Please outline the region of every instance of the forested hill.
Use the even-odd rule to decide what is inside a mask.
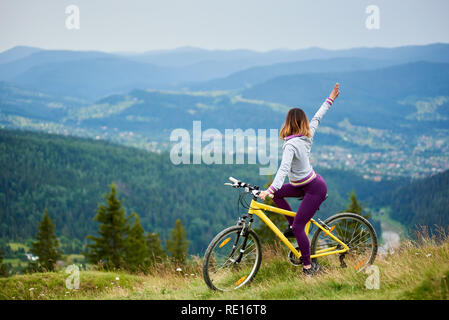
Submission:
[[[436,225],[446,227],[449,225],[449,170],[445,171],[428,178],[419,180],[405,186],[395,189],[385,201],[390,204],[392,209],[391,217],[401,222],[410,227],[414,227],[417,225],[426,225],[432,227]]]
[[[102,196],[110,191],[109,185],[113,182],[117,185],[118,195],[128,214],[133,211],[137,212],[146,231],[151,232],[160,232],[164,240],[178,217],[187,228],[191,251],[199,250],[201,244],[210,241],[217,229],[236,220],[234,194],[223,187],[223,182],[231,175],[239,176],[243,179],[251,176],[258,178],[256,167],[252,168],[221,166],[214,168],[203,166],[175,166],[171,164],[168,153],[162,155],[100,141],[38,133],[0,130],[0,238],[5,239],[23,240],[34,237],[45,208],[47,208],[56,225],[57,236],[84,241],[86,235],[94,233],[97,227],[93,220],[99,202],[105,202]],[[80,242],[77,249],[81,249]]]
[[[238,216],[236,191],[222,185],[230,175],[260,186],[268,182],[268,177],[259,175],[259,165],[184,165],[176,166],[171,163],[168,154],[158,154],[105,142],[65,136],[31,132],[0,130],[0,239],[21,241],[34,237],[45,208],[47,208],[56,225],[56,233],[64,242],[77,243],[76,250],[80,250],[86,235],[94,233],[97,227],[93,220],[98,204],[105,201],[102,196],[110,191],[109,186],[113,181],[117,186],[118,194],[128,214],[133,211],[137,212],[146,231],[160,233],[162,240],[166,239],[176,220],[180,218],[187,231],[187,236],[190,242],[189,253],[201,253],[215,234],[224,227],[234,224]],[[393,186],[392,182],[378,183],[366,180],[351,172],[316,168],[327,181],[329,197],[316,215],[324,217],[346,208],[348,191],[355,190],[362,201],[372,194]]]

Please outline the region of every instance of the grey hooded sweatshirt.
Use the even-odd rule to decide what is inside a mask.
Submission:
[[[316,176],[316,175],[310,163],[309,158],[315,132],[322,118],[332,105],[333,101],[331,98],[327,98],[325,102],[321,106],[312,119],[309,124],[311,137],[303,136],[298,134],[289,136],[284,138],[285,141],[282,148],[283,149],[282,160],[280,166],[272,183],[268,190],[272,194],[281,188],[287,175],[291,184],[297,186],[302,186],[312,181]]]

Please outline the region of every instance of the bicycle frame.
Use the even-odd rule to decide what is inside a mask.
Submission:
[[[295,217],[296,213],[292,211],[282,209],[265,204],[253,199],[252,200],[247,214],[253,215],[254,214],[260,218],[290,250],[294,253],[296,257],[300,258],[301,254],[290,242],[277,227],[267,216],[263,211],[267,211],[288,216]],[[348,251],[349,247],[343,242],[330,232],[332,230],[328,230],[321,225],[312,218],[306,225],[305,228],[306,235],[308,235],[311,223],[312,223],[319,228],[328,236],[334,240],[338,243],[343,246],[343,249],[337,250],[337,246],[332,247],[316,251],[315,254],[311,255],[311,258],[315,258],[335,254],[343,253]]]

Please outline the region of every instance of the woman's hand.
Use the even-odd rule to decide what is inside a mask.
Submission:
[[[262,200],[266,200],[264,199],[268,196],[272,198],[273,198],[273,195],[266,190],[262,191],[261,192],[259,195],[259,199],[260,197]]]
[[[333,100],[335,100],[338,96],[340,94],[339,87],[339,83],[336,83],[336,84],[333,89],[330,95],[328,96]]]

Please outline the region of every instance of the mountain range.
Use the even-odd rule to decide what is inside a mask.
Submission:
[[[325,94],[332,86],[337,81],[341,83],[341,96],[336,107],[327,119],[338,121],[348,118],[353,122],[359,125],[381,128],[393,127],[404,124],[404,120],[413,120],[416,113],[432,113],[433,118],[428,120],[441,120],[441,126],[448,127],[449,106],[446,102],[436,108],[427,110],[419,110],[416,104],[430,98],[447,97],[449,92],[449,63],[414,62],[401,65],[397,65],[373,70],[296,75],[288,75],[276,77],[247,89],[242,92],[242,97],[271,101],[293,106],[299,105],[307,112],[312,113]]]
[[[223,196],[221,184],[231,175],[263,185],[268,178],[257,175],[257,165],[174,166],[169,160],[169,136],[173,129],[182,128],[191,132],[193,121],[201,121],[202,130],[213,128],[223,133],[227,129],[279,129],[290,107],[301,106],[310,119],[338,80],[341,87],[340,96],[322,120],[314,142],[311,164],[326,178],[331,195],[320,213],[324,216],[342,209],[345,205],[347,193],[354,189],[361,199],[373,206],[393,206],[391,217],[408,226],[415,224],[446,224],[444,194],[447,177],[438,174],[449,169],[449,43],[391,48],[360,48],[341,50],[310,49],[257,52],[246,50],[223,51],[188,48],[141,53],[123,53],[88,52],[17,47],[0,54],[0,145],[3,151],[0,158],[2,164],[0,194],[0,236],[6,239],[25,239],[31,235],[45,207],[49,206],[66,244],[76,238],[80,246],[85,235],[94,230],[94,223],[88,223],[109,183],[116,181],[129,211],[140,213],[145,230],[160,232],[165,238],[176,217],[184,217],[194,252],[200,252],[217,230],[234,218],[235,203],[230,195]],[[58,135],[15,131],[10,129],[42,131]],[[407,184],[410,178],[427,177],[432,180],[415,180],[415,184]],[[427,194],[423,201],[413,197],[414,193]],[[428,195],[422,186],[428,184],[434,186]],[[213,218],[210,213],[219,210],[224,214]],[[132,146],[152,152],[116,145],[109,142]],[[81,139],[69,136],[89,137],[99,141]]]
[[[212,91],[200,93],[185,91],[174,91],[133,89],[124,94],[109,95],[92,103],[82,100],[84,89],[73,84],[73,96],[62,96],[46,91],[38,91],[32,88],[31,82],[41,79],[36,73],[36,79],[26,72],[20,85],[10,82],[0,82],[0,111],[4,114],[13,114],[33,118],[34,116],[53,121],[72,120],[81,120],[89,122],[90,118],[83,114],[100,106],[109,106],[108,113],[95,115],[93,121],[102,126],[107,125],[114,126],[113,121],[118,117],[127,119],[119,125],[124,129],[131,129],[138,122],[145,122],[144,117],[159,121],[150,129],[170,129],[189,126],[194,119],[203,121],[207,126],[221,129],[247,126],[247,119],[259,112],[263,112],[263,117],[255,116],[251,118],[251,128],[275,128],[280,126],[284,112],[291,106],[301,106],[310,116],[316,111],[336,81],[340,81],[342,93],[331,112],[326,117],[327,124],[335,126],[346,118],[350,119],[352,124],[383,129],[388,128],[406,130],[417,123],[445,128],[449,119],[448,97],[449,89],[449,63],[412,62],[407,64],[391,66],[372,70],[333,72],[325,73],[321,72],[278,76],[240,91]],[[85,84],[94,86],[97,81],[118,87],[123,86],[118,78],[108,79],[104,73],[94,77],[96,72],[83,65],[83,60],[65,68],[84,70],[86,79]],[[54,88],[60,87],[69,88],[70,79],[61,80],[55,75],[47,81]],[[110,74],[114,62],[101,59],[97,61],[97,67],[108,69]],[[38,103],[40,110],[25,107],[27,102]],[[233,117],[220,118],[215,116],[226,111],[232,113]],[[239,76],[246,73],[241,72],[234,75],[235,83],[239,82]],[[117,75],[126,76],[118,66]],[[177,110],[176,114],[172,114],[173,107]],[[122,103],[122,108],[113,108]],[[128,83],[130,90],[134,86]],[[234,113],[233,108],[239,109]],[[141,116],[141,120],[134,120]]]
[[[320,134],[314,145],[316,161],[328,167],[352,168],[374,179],[391,176],[406,176],[423,177],[443,170],[448,167],[449,83],[448,44],[391,48],[364,48],[332,51],[314,48],[305,50],[256,52],[246,50],[226,51],[213,51],[191,48],[135,54],[46,50],[20,46],[0,54],[0,117],[0,126],[11,128],[23,128],[103,139],[160,152],[170,149],[169,137],[172,130],[178,128],[191,130],[193,121],[201,121],[202,129],[213,128],[223,132],[227,129],[279,129],[289,107],[300,106],[310,118],[321,104],[336,81],[340,82],[341,95],[323,120],[319,130]],[[227,76],[213,68],[206,68],[203,74],[200,68],[211,63],[226,71]],[[237,68],[228,68],[229,63],[242,65]]]
[[[107,95],[126,92],[132,89],[158,89],[219,88],[234,89],[254,83],[254,78],[267,81],[270,77],[288,74],[319,72],[350,71],[368,69],[422,60],[432,62],[449,63],[449,44],[433,44],[424,46],[412,46],[392,48],[358,48],[342,50],[328,50],[317,48],[298,50],[276,50],[264,52],[245,50],[207,50],[196,48],[183,48],[142,53],[110,53],[91,51],[46,50],[29,47],[15,47],[0,54],[0,80],[27,86],[35,90],[62,96],[68,95],[86,99],[92,102]],[[255,67],[244,72],[244,76],[231,74]],[[225,80],[214,80],[228,76],[232,78]],[[265,69],[256,69],[261,66],[272,66]],[[200,83],[214,79],[212,83]],[[329,60],[321,63],[315,60]],[[240,78],[235,83],[233,77]]]

